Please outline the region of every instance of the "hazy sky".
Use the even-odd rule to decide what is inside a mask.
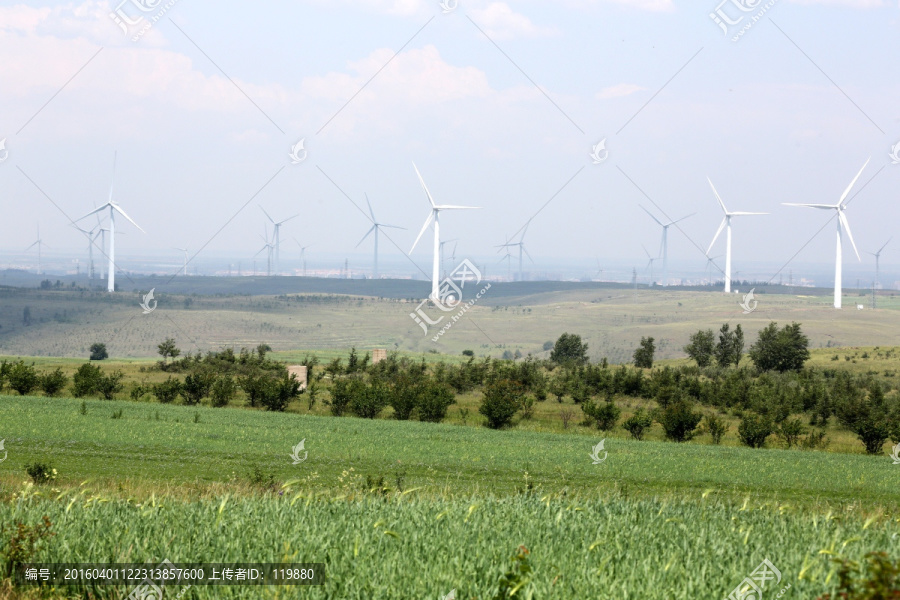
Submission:
[[[114,150],[118,150],[115,198],[148,234],[116,221],[128,235],[118,239],[119,262],[127,266],[128,254],[180,246],[251,257],[262,243],[265,207],[276,219],[302,213],[282,231],[323,252],[349,253],[370,226],[363,193],[368,193],[380,221],[405,227],[381,242],[385,259],[408,251],[430,209],[411,166],[415,160],[437,202],[482,205],[482,211],[448,214],[441,220],[445,238],[460,238],[458,256],[488,254],[536,213],[525,243],[538,264],[556,257],[631,259],[659,246],[659,229],[638,206],[676,218],[697,212],[680,226],[696,245],[673,227],[670,231],[670,257],[705,264],[704,251],[723,216],[705,178],[710,176],[730,209],[773,212],[772,216],[735,219],[735,269],[750,260],[785,262],[832,216],[828,212],[779,206],[781,202],[835,202],[869,156],[873,158],[857,185],[848,215],[859,250],[873,250],[897,232],[900,168],[888,155],[900,139],[900,83],[897,62],[900,16],[898,0],[742,0],[755,8],[741,11],[740,0],[571,0],[507,2],[448,0],[446,15],[437,1],[405,0],[222,2],[156,0],[116,2],[28,2],[0,8],[0,134],[9,156],[0,165],[0,248],[18,253],[35,239],[38,220],[44,240],[56,249],[79,249],[85,243],[68,224],[108,197]],[[833,222],[795,260],[834,262]],[[709,15],[717,10],[730,20],[744,19],[725,34]],[[430,232],[413,256],[428,271]],[[604,137],[609,157],[594,165],[589,152]],[[301,138],[308,156],[292,165],[289,152]],[[126,34],[109,15],[117,10],[133,23]],[[899,236],[882,263],[900,263]],[[753,24],[736,43],[731,37],[748,22]],[[286,257],[299,252],[293,241],[282,250]]]

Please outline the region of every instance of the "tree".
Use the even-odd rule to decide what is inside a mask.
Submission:
[[[779,330],[776,322],[772,321],[769,325],[759,332],[757,341],[750,347],[749,354],[759,372],[773,370],[780,372],[802,369],[805,361],[809,359],[810,354],[808,348],[809,341],[807,335],[803,334],[798,323],[792,323]]]
[[[603,431],[608,431],[614,428],[622,411],[611,401],[602,402],[598,405],[591,401],[587,401],[582,406],[582,410],[590,419],[594,421],[598,428]]]
[[[225,407],[234,398],[236,391],[236,385],[234,380],[231,375],[225,375],[217,376],[211,388],[210,393],[211,402],[214,407]]]
[[[654,358],[655,348],[654,337],[642,337],[639,346],[634,352],[633,358],[635,366],[639,368],[652,368]]]
[[[690,343],[683,348],[684,352],[692,359],[696,362],[699,367],[708,367],[711,363],[714,351],[714,332],[710,329],[705,330],[700,330],[690,336]]]
[[[483,397],[479,412],[487,418],[487,426],[493,429],[499,429],[509,425],[516,412],[522,407],[523,391],[520,385],[513,381],[504,379],[493,382],[485,386],[483,393]]]
[[[61,392],[68,382],[68,377],[63,373],[61,368],[56,368],[54,371],[38,376],[38,384],[47,396],[54,396],[60,392]]]
[[[121,392],[124,386],[121,382],[124,376],[123,371],[117,370],[112,373],[100,377],[97,384],[97,391],[99,391],[102,397],[107,400],[111,400],[114,399],[116,393]]]
[[[165,362],[169,356],[175,359],[182,352],[176,347],[174,338],[167,338],[163,342],[158,345],[158,352],[162,357]]]
[[[765,444],[767,438],[774,431],[774,427],[771,421],[767,416],[752,414],[744,416],[738,428],[738,432],[742,443],[751,448],[762,448]]]
[[[859,438],[863,443],[867,453],[872,455],[881,453],[884,444],[890,436],[891,432],[891,427],[886,421],[878,419],[868,418],[858,424],[855,430]]]
[[[105,343],[95,343],[90,346],[90,355],[89,360],[98,361],[107,359],[109,357],[107,349]]]
[[[647,414],[643,408],[639,408],[631,417],[622,423],[622,427],[630,433],[633,439],[638,440],[642,440],[646,429],[649,429],[652,425],[652,419],[649,414]]]
[[[12,364],[7,375],[9,386],[18,393],[23,396],[28,394],[38,386],[39,380],[37,373],[33,365],[27,365],[22,359],[17,362]]]
[[[92,365],[88,362],[81,365],[73,376],[73,395],[76,397],[83,397],[94,393],[97,391],[102,373],[100,367]]]
[[[670,403],[664,408],[657,411],[656,419],[662,426],[667,439],[677,442],[683,442],[692,438],[703,416],[698,412],[693,412],[691,405],[687,400],[679,399]]]
[[[587,353],[588,343],[582,343],[581,336],[576,334],[563,333],[556,342],[550,354],[550,360],[558,364],[569,363],[575,363],[582,364],[588,361]]]
[[[742,356],[744,347],[744,336],[742,328],[740,324],[736,327],[734,331],[730,331],[730,325],[727,323],[720,328],[719,339],[714,351],[714,356],[719,367],[727,367],[731,365],[738,366]]]
[[[169,376],[167,380],[153,385],[153,393],[157,398],[159,402],[167,404],[174,401],[182,391],[182,383],[177,379],[171,376]]]
[[[425,422],[440,423],[446,416],[447,410],[450,405],[455,403],[455,396],[449,385],[443,383],[433,382],[429,382],[424,385],[424,392],[421,399],[419,407],[419,419]]]
[[[189,374],[185,377],[183,388],[185,404],[198,404],[202,398],[209,396],[212,388],[216,381],[216,374],[210,368],[200,368]]]

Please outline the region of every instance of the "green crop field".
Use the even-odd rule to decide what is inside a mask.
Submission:
[[[835,583],[829,552],[859,559],[867,551],[893,549],[900,529],[896,503],[900,471],[886,456],[728,447],[614,439],[606,441],[607,459],[595,465],[589,455],[599,437],[458,426],[98,400],[63,399],[1,396],[0,420],[6,433],[7,460],[0,464],[0,522],[36,524],[46,514],[56,534],[34,558],[54,562],[190,562],[261,561],[325,562],[329,579],[323,587],[304,589],[193,587],[183,597],[439,598],[455,587],[459,598],[492,598],[517,546],[526,545],[533,570],[526,587],[536,597],[723,598],[767,556],[779,568],[796,598],[812,598]],[[58,470],[58,480],[44,485],[26,485],[25,464],[46,461]],[[309,458],[295,466],[289,453],[302,438]],[[123,589],[97,588],[95,598],[118,598]],[[254,468],[269,481],[251,483]]]

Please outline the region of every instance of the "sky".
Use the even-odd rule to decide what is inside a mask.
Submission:
[[[366,194],[380,222],[397,225],[381,238],[382,263],[402,264],[430,210],[412,164],[416,163],[436,202],[480,206],[481,210],[443,213],[443,239],[458,238],[457,257],[498,256],[496,246],[516,237],[530,220],[525,243],[536,270],[548,270],[559,260],[645,264],[643,246],[657,253],[661,230],[640,207],[664,219],[694,215],[669,229],[669,260],[704,270],[706,250],[723,216],[706,178],[710,178],[729,209],[773,214],[734,219],[734,269],[834,263],[834,222],[826,211],[781,206],[783,202],[835,203],[866,161],[871,159],[852,192],[847,215],[864,263],[845,250],[847,275],[872,266],[871,252],[897,233],[900,167],[890,154],[900,140],[900,83],[896,62],[900,15],[899,0],[554,0],[502,2],[487,0],[294,0],[260,3],[187,0],[4,3],[0,10],[0,220],[0,264],[36,240],[38,224],[48,252],[86,251],[86,241],[70,224],[108,198],[116,154],[114,198],[146,233],[118,219],[117,261],[124,267],[141,255],[189,249],[193,261],[220,254],[248,261],[264,242],[265,210],[278,219],[301,215],[284,226],[282,254],[286,260],[300,254],[292,236],[324,257],[371,253],[371,238],[355,247],[371,226]],[[424,235],[405,270],[430,272],[431,233]],[[900,264],[900,235],[882,256],[882,265]],[[710,254],[724,254],[724,234]]]

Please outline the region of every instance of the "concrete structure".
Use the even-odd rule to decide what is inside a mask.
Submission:
[[[305,390],[307,386],[307,366],[301,365],[289,365],[287,368],[289,374],[295,374],[298,380],[301,384],[301,390]]]
[[[371,361],[373,365],[378,363],[387,358],[387,349],[372,349],[372,356]]]

